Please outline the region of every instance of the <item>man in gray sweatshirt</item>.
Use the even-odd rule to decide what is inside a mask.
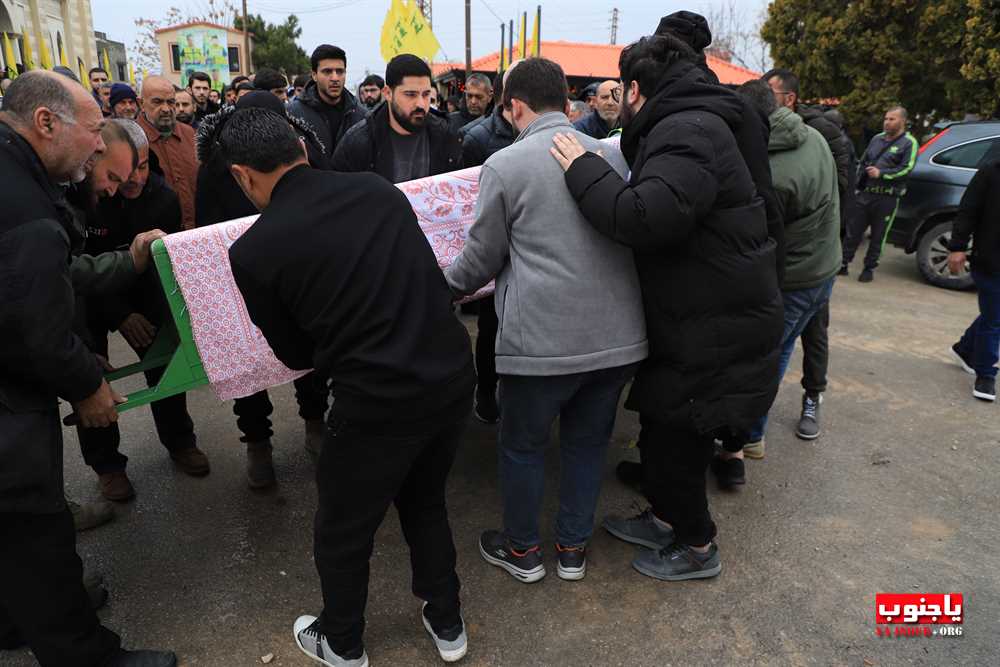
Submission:
[[[583,579],[586,568],[585,547],[592,533],[607,445],[613,428],[620,393],[648,351],[641,295],[632,251],[600,234],[586,222],[566,187],[562,169],[549,155],[554,133],[574,133],[587,149],[600,152],[624,178],[628,168],[622,154],[574,130],[565,115],[567,86],[563,70],[553,61],[532,57],[511,71],[502,97],[518,136],[513,145],[488,159],[482,169],[476,217],[462,253],[444,274],[455,293],[472,294],[496,275],[496,308],[500,324],[496,342],[496,366],[500,379],[501,414],[499,467],[504,507],[503,530],[484,532],[479,540],[482,557],[526,584],[546,576],[540,547],[539,516],[543,496],[545,451],[553,422],[560,417],[561,484],[556,529],[559,577],[569,580]]]

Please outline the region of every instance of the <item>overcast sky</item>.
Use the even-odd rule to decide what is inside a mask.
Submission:
[[[379,49],[380,29],[391,0],[248,0],[248,12],[262,15],[267,22],[280,23],[289,14],[297,14],[303,29],[299,42],[308,55],[317,44],[332,43],[343,47],[348,55],[349,85],[357,85],[367,70],[383,74],[384,66]],[[605,2],[574,0],[542,0],[542,39],[609,43],[612,7],[619,8],[618,44],[626,44],[653,31],[662,15],[683,9],[707,13],[712,7],[733,4],[751,23],[767,4],[767,0],[728,0],[683,2],[638,0],[612,0]],[[199,0],[180,0],[176,2],[136,2],[132,0],[91,0],[94,28],[131,47],[137,35],[134,18],[164,16],[169,6],[176,6],[192,14],[205,14],[206,3]],[[529,32],[537,2],[526,3],[513,0],[472,0],[472,59],[497,50],[500,42],[499,24],[514,19],[516,25],[522,11],[529,11]],[[464,0],[435,0],[433,6],[433,30],[443,48],[435,60],[464,61]]]

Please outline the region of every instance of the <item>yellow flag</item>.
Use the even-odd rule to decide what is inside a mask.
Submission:
[[[85,64],[82,59],[78,59],[78,66],[80,79],[81,83],[85,89],[89,92],[92,90],[89,79],[88,71]]]
[[[522,18],[520,26],[519,41],[518,52],[519,50],[519,57],[523,59],[527,57],[527,33],[526,12],[522,14]]]
[[[114,80],[112,73],[111,67],[107,50],[105,49],[103,52],[103,67],[108,75],[109,80]]]
[[[24,67],[26,71],[34,69],[35,67],[31,45],[30,36],[26,30],[22,35],[22,44],[24,55]]]
[[[6,76],[11,79],[17,78],[18,72],[16,66],[16,61],[13,49],[6,32],[3,32],[3,45],[4,57],[6,64]]]
[[[440,49],[440,45],[414,0],[405,5],[401,0],[392,0],[382,27],[380,46],[381,54],[384,60],[388,61],[399,54],[408,53],[415,55],[425,60],[430,60]]]
[[[135,72],[133,64],[130,61],[128,66],[129,70],[129,81],[133,89],[137,88],[136,87],[136,81]]]
[[[47,40],[43,37],[40,41],[40,46],[39,44],[41,64],[44,69],[52,70],[53,64],[52,57],[48,47]]]
[[[540,57],[541,42],[540,41],[540,20],[541,8],[539,6],[536,12],[532,34],[532,40],[533,44],[532,55],[536,57]]]
[[[64,48],[62,44],[59,44],[58,47],[60,64],[64,67],[69,67],[68,62]]]

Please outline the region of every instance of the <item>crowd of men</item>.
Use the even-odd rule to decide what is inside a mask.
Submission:
[[[89,95],[69,71],[25,73],[8,87],[0,117],[0,160],[5,172],[0,245],[8,278],[0,288],[0,628],[0,650],[28,644],[42,665],[166,666],[177,664],[169,651],[126,651],[93,612],[106,596],[99,577],[85,576],[72,533],[112,519],[111,506],[74,504],[63,496],[60,398],[73,406],[81,452],[107,501],[124,502],[135,496],[117,426],[119,397],[106,381],[110,332],[118,331],[140,359],[146,356],[169,315],[162,290],[150,271],[149,245],[163,235],[257,213],[262,216],[230,249],[231,269],[251,317],[284,365],[312,372],[294,383],[306,450],[315,459],[319,502],[313,536],[324,609],[294,621],[296,644],[323,665],[367,666],[362,634],[374,535],[393,503],[410,549],[414,594],[423,601],[420,617],[443,661],[463,658],[468,644],[444,489],[469,416],[497,425],[502,510],[498,525],[478,536],[482,559],[527,584],[547,575],[540,526],[546,446],[558,418],[561,470],[554,550],[557,576],[570,582],[584,579],[609,440],[622,391],[640,419],[639,462],[621,461],[616,475],[650,502],[637,516],[606,516],[601,525],[614,537],[643,547],[630,565],[640,573],[667,582],[718,576],[722,566],[706,489],[706,470],[727,490],[747,484],[745,458],[763,459],[767,416],[798,339],[803,343],[802,413],[795,433],[804,440],[819,438],[821,397],[827,386],[829,305],[837,274],[844,276],[867,227],[873,232],[860,281],[870,282],[917,149],[902,107],[891,108],[855,173],[855,157],[839,115],[800,104],[796,74],[780,68],[737,88],[721,86],[703,56],[712,36],[704,17],[679,11],[622,52],[620,80],[600,82],[572,101],[561,66],[542,57],[518,61],[497,79],[472,74],[461,98],[439,111],[431,68],[417,56],[401,54],[351,92],[346,87],[347,53],[323,44],[311,53],[311,75],[293,80],[266,68],[217,92],[206,74],[195,72],[184,90],[159,75],[146,77],[139,93],[94,68]],[[974,183],[952,247],[957,268],[972,234],[982,314],[953,350],[977,374],[976,397],[994,396],[1000,314],[990,249],[998,237],[982,220],[995,208],[997,170],[984,170]],[[392,184],[481,166],[475,221],[460,256],[442,273],[405,196]],[[234,401],[233,412],[247,452],[247,482],[253,490],[273,487],[271,402],[266,391]],[[157,436],[180,472],[197,477],[211,473],[183,394],[151,404]],[[495,279],[495,294],[478,302],[476,353],[453,305]],[[620,151],[598,140],[620,134]],[[163,370],[151,370],[145,378],[154,387]]]

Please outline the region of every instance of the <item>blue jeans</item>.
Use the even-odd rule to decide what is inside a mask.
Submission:
[[[516,549],[528,549],[540,543],[539,518],[544,493],[545,457],[553,422],[560,417],[560,483],[556,533],[558,544],[569,547],[584,546],[591,537],[609,440],[613,429],[620,395],[625,385],[634,374],[638,364],[562,376],[500,376],[501,420],[499,438],[499,472],[504,510],[504,535]]]
[[[779,366],[779,384],[785,373],[797,341],[813,317],[821,313],[825,305],[829,302],[836,277],[832,277],[815,288],[782,292],[784,307],[784,325]],[[765,414],[750,431],[749,442],[757,442],[763,437],[767,422],[767,417]]]
[[[992,378],[997,376],[998,353],[1000,353],[1000,275],[987,274],[973,270],[972,276],[977,288],[980,314],[967,329],[958,344],[963,356],[973,359],[972,365],[978,376]]]

